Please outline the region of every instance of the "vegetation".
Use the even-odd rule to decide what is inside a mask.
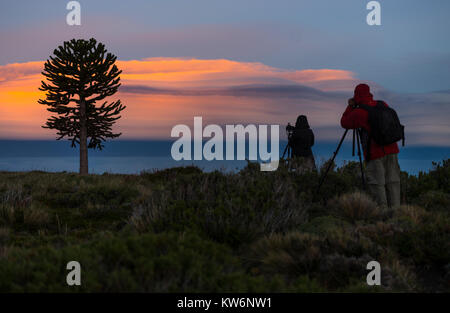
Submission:
[[[325,291],[364,292],[417,292],[421,291],[450,292],[450,160],[434,165],[434,170],[414,176],[402,172],[402,206],[394,210],[379,207],[363,192],[359,190],[358,163],[349,163],[330,172],[320,194],[314,194],[319,178],[317,173],[296,174],[282,167],[277,172],[260,172],[258,166],[251,164],[238,173],[204,172],[194,167],[176,168],[137,175],[114,175],[110,174],[81,176],[74,173],[56,173],[34,172],[22,173],[0,172],[0,292],[248,292],[321,292]],[[82,286],[69,287],[66,283],[66,264],[73,259],[81,263]],[[366,264],[372,260],[378,260],[382,271],[381,286],[373,287],[366,285]]]

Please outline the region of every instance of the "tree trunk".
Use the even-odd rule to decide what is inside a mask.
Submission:
[[[86,108],[86,104],[83,99],[80,104],[80,169],[79,173],[82,175],[87,175],[88,173],[88,159],[87,136],[87,125]]]

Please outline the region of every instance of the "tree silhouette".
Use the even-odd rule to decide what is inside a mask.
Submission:
[[[116,120],[120,118],[120,112],[125,109],[120,100],[109,103],[105,101],[100,105],[95,104],[116,93],[120,85],[120,72],[115,64],[117,57],[107,51],[104,45],[92,38],[88,41],[83,39],[67,41],[56,49],[50,59],[46,61],[43,73],[48,82],[42,81],[39,89],[46,92],[46,99],[38,101],[47,106],[47,110],[57,114],[51,116],[42,128],[57,129],[58,140],[67,137],[71,142],[72,148],[79,144],[80,150],[80,174],[88,174],[88,148],[103,150],[103,140],[119,137],[122,133],[112,133],[112,127]]]

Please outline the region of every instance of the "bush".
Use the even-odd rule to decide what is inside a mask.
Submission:
[[[450,270],[450,224],[448,174],[449,162],[445,161],[430,171],[415,176],[402,172],[402,206],[393,210],[378,208],[366,194],[360,193],[359,163],[352,162],[330,171],[320,193],[316,192],[320,176],[316,172],[296,173],[281,165],[276,172],[260,172],[258,164],[251,163],[238,173],[204,173],[196,167],[176,168],[137,175],[120,175],[112,174],[80,176],[72,173],[0,173],[0,291],[174,291],[212,292],[216,291],[297,292],[313,291],[366,292],[391,291],[448,291]],[[82,268],[82,287],[68,288],[65,283],[66,265],[69,260],[80,260]],[[366,285],[366,264],[370,260],[381,262],[382,287],[375,287]]]
[[[406,225],[418,225],[422,223],[425,218],[429,215],[424,209],[418,206],[410,205],[401,205],[401,206],[397,208],[394,210],[393,219],[397,221],[397,223],[405,225],[405,223],[407,223]]]
[[[377,205],[369,196],[364,193],[358,192],[353,193],[345,194],[339,197],[336,197],[327,203],[330,210],[334,215],[345,219],[351,222],[355,222],[361,220],[369,221],[370,220],[376,220],[382,217],[383,212]]]
[[[250,266],[257,266],[261,272],[272,274],[280,273],[289,276],[294,277],[316,271],[319,265],[322,256],[321,251],[322,240],[318,237],[310,234],[297,232],[291,232],[285,235],[279,234],[273,234],[261,239],[249,246],[249,253],[248,258]]]
[[[29,193],[24,191],[22,186],[11,186],[0,194],[0,225],[9,226],[20,227],[20,225],[28,227],[30,229],[34,229],[42,226],[46,226],[50,221],[49,215],[45,210],[35,207],[32,202],[32,197]]]
[[[417,278],[412,269],[412,268],[404,265],[397,260],[395,260],[383,266],[381,274],[381,280],[385,290],[390,291],[402,290],[404,292],[409,292],[414,291],[419,289],[418,285]]]
[[[303,232],[311,233],[320,236],[329,235],[336,232],[347,229],[352,225],[344,220],[331,216],[320,216],[310,220],[310,221],[300,226],[299,230]]]
[[[93,184],[87,184],[82,181],[79,185],[71,183],[49,186],[41,195],[38,200],[47,205],[54,208],[81,208],[86,207],[89,205],[98,207],[112,209],[117,208],[125,204],[129,204],[132,199],[138,195],[137,191],[128,185],[111,182]]]
[[[355,235],[359,236],[363,236],[369,239],[374,243],[385,248],[389,248],[394,245],[394,241],[398,235],[405,231],[404,227],[398,224],[393,221],[387,221],[385,222],[379,221],[372,224],[358,225],[354,230]]]
[[[160,232],[170,229],[177,231],[193,229],[209,238],[219,242],[227,243],[235,247],[243,243],[248,243],[265,234],[294,228],[306,220],[306,210],[296,198],[294,184],[281,178],[264,175],[227,175],[216,172],[211,174],[204,174],[191,177],[189,182],[185,182],[183,177],[178,177],[167,189],[156,191],[148,198],[143,200],[136,206],[130,219],[130,224],[141,232],[149,231]]]
[[[450,212],[450,194],[442,191],[428,191],[420,196],[418,200],[418,204],[429,210],[445,211]]]
[[[433,162],[433,169],[426,173],[420,172],[417,176],[404,174],[402,177],[402,187],[405,191],[405,196],[409,203],[417,203],[423,205],[426,203],[420,203],[420,199],[425,194],[429,192],[433,192],[449,194],[450,192],[450,158],[439,163]]]
[[[434,266],[441,268],[447,264],[450,259],[450,218],[448,215],[437,214],[425,217],[422,223],[413,226],[409,229],[395,236],[395,244],[398,252],[401,256],[409,259],[417,265],[424,265],[429,267]]]
[[[153,234],[120,236],[115,237],[107,234],[103,237],[84,245],[68,246],[60,250],[49,247],[44,247],[31,251],[23,249],[13,249],[5,256],[0,259],[0,292],[65,292],[78,291],[101,292],[253,292],[279,289],[284,287],[276,281],[271,282],[261,277],[247,276],[240,268],[240,262],[225,246],[204,240],[193,234],[164,233],[157,235]],[[79,261],[81,268],[82,286],[68,287],[65,281],[67,273],[66,264],[73,260]]]
[[[0,227],[0,246],[2,246],[8,243],[10,239],[10,229],[5,227]]]
[[[351,283],[353,279],[361,280],[365,279],[367,262],[379,258],[380,252],[377,247],[366,238],[356,237],[343,233],[334,233],[321,237],[312,234],[297,232],[291,232],[284,235],[280,234],[274,234],[266,237],[249,246],[246,258],[249,267],[254,271],[269,274],[280,274],[289,279],[303,275],[308,275],[319,282],[321,287],[327,290],[336,290]]]

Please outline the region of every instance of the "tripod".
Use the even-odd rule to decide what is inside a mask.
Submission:
[[[288,130],[287,128],[287,133],[288,141],[285,148],[281,159],[283,160],[287,160],[287,165],[289,169],[291,166],[292,152],[292,148],[290,144],[291,142],[292,130]],[[287,155],[287,159],[285,159],[286,153]],[[289,124],[288,124],[289,126],[291,125]]]
[[[355,155],[355,139],[356,137],[356,141],[359,160],[361,173],[362,182],[362,186],[364,190],[366,189],[365,176],[364,174],[361,153],[361,130],[359,129],[353,129],[352,157],[353,156]],[[346,136],[349,130],[350,129],[346,129],[338,145],[336,150],[333,155],[332,159],[330,160],[327,168],[320,180],[317,192],[318,193],[333,163]]]
[[[292,149],[289,143],[290,142],[288,142],[284,150],[282,157],[282,159],[284,159],[287,152],[287,157],[289,160],[292,156]]]

